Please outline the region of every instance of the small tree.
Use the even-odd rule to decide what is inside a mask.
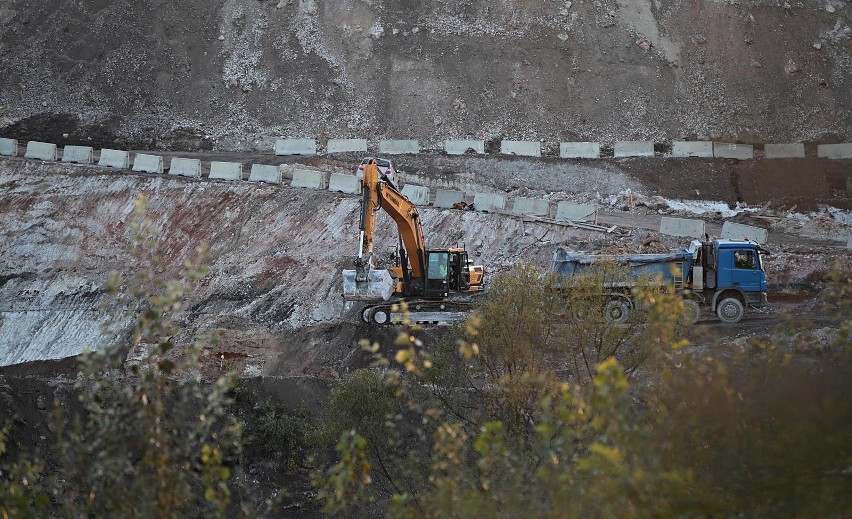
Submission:
[[[131,232],[131,254],[140,270],[126,281],[115,274],[108,285],[109,294],[138,303],[131,343],[144,352],[141,362],[125,365],[125,349],[119,344],[85,354],[81,361],[81,373],[75,385],[84,412],[72,416],[56,405],[59,454],[59,464],[49,486],[60,515],[71,517],[170,517],[189,514],[224,515],[230,500],[228,459],[239,450],[240,429],[227,412],[232,376],[224,377],[208,384],[202,381],[199,369],[200,346],[176,349],[172,339],[179,332],[174,320],[183,310],[182,301],[187,289],[207,272],[200,263],[204,251],[200,249],[195,260],[187,262],[176,280],[164,278],[167,272],[155,227],[145,217],[146,199],[137,201]]]

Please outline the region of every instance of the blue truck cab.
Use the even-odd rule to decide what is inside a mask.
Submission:
[[[765,265],[765,256],[770,253],[754,242],[735,240],[715,240],[711,242],[701,242],[699,247],[694,246],[690,249],[697,249],[693,265],[693,281],[691,285],[691,293],[699,297],[716,312],[722,322],[735,323],[741,319],[746,307],[761,308],[768,304]]]

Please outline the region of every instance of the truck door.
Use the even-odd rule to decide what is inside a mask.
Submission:
[[[765,291],[763,274],[761,270],[755,249],[733,249],[733,267],[730,279],[733,286],[738,287],[744,292],[749,293],[760,292]]]

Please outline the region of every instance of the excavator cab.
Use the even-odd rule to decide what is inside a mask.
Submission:
[[[426,284],[424,296],[428,298],[440,298],[447,297],[449,292],[450,278],[450,261],[451,253],[447,251],[428,251],[428,263]]]

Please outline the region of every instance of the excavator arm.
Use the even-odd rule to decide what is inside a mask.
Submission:
[[[359,244],[358,253],[355,259],[355,270],[344,270],[344,297],[349,300],[388,300],[394,291],[395,283],[387,270],[375,270],[373,260],[373,245],[375,226],[378,211],[383,210],[390,215],[396,224],[405,250],[403,269],[409,271],[413,278],[422,278],[426,267],[426,248],[419,215],[415,205],[399,192],[392,181],[382,177],[375,160],[370,160],[364,169],[362,183],[362,195],[359,228]]]
[[[378,211],[382,209],[393,219],[396,224],[410,263],[408,267],[414,277],[422,277],[426,259],[426,248],[419,215],[415,205],[397,190],[393,183],[383,179],[373,159],[365,166],[362,190],[359,254],[356,265],[366,256],[372,258],[374,227]]]

